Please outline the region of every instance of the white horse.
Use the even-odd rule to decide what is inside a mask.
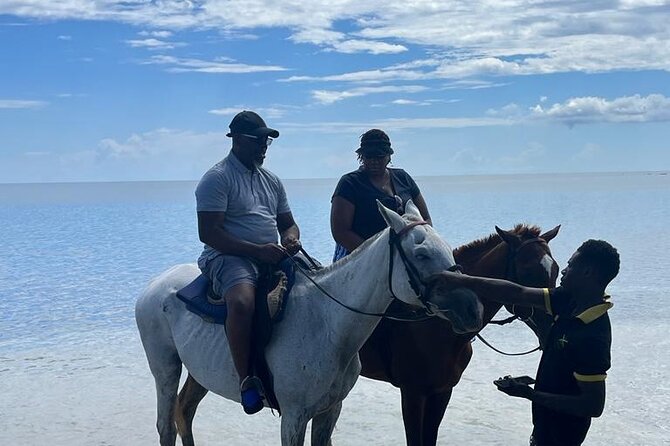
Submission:
[[[414,306],[426,306],[408,282],[412,274],[421,284],[432,274],[454,267],[455,263],[451,249],[430,225],[422,224],[418,209],[410,200],[404,218],[378,204],[381,213],[390,227],[365,243],[348,257],[311,275],[311,279],[332,296],[328,297],[303,275],[298,274],[282,322],[275,326],[272,338],[266,349],[266,358],[274,377],[274,389],[282,411],[281,426],[281,446],[303,446],[307,423],[312,419],[312,445],[328,445],[344,399],[356,382],[361,367],[357,352],[372,332],[392,300],[391,293],[404,302]],[[161,446],[175,445],[177,432],[174,419],[178,386],[183,363],[196,381],[205,388],[225,398],[240,402],[239,382],[223,327],[206,322],[186,309],[184,303],[176,297],[176,292],[189,283],[200,273],[194,264],[186,264],[173,267],[151,281],[136,304],[136,320],[157,390],[157,425]],[[462,330],[473,331],[481,327],[481,305],[473,293],[470,303],[464,306],[462,296],[450,311],[457,314]],[[391,251],[389,245],[389,236],[400,234],[399,246]],[[366,316],[350,309],[375,314]],[[351,308],[342,307],[332,297]],[[389,278],[389,262],[393,263]],[[398,253],[404,251],[405,259]]]

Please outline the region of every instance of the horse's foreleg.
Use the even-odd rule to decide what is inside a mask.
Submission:
[[[281,446],[303,446],[304,442],[307,424],[309,420],[307,414],[303,412],[298,414],[294,413],[282,413],[281,430]]]
[[[180,392],[175,405],[174,419],[176,424],[177,429],[181,437],[183,446],[195,446],[192,429],[192,424],[198,405],[208,392],[208,390],[202,386],[189,374],[185,383]]]
[[[311,444],[313,446],[332,446],[331,438],[334,428],[339,417],[342,406],[341,400],[326,411],[315,416],[312,421]]]
[[[426,397],[420,392],[405,388],[401,388],[402,408],[402,412],[405,430],[406,440],[408,446],[423,446],[423,430],[426,401]]]
[[[425,410],[423,423],[423,446],[435,446],[437,443],[437,439],[439,428],[443,418],[452,393],[453,388],[450,388],[446,391],[433,393],[428,395],[426,399]]]

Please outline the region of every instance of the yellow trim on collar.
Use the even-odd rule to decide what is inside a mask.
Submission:
[[[543,288],[543,292],[545,308],[546,312],[550,315],[554,315],[553,314],[551,307],[550,296],[550,292],[548,288]]]
[[[577,381],[586,382],[596,382],[605,381],[607,374],[589,375],[584,375],[574,372],[573,374],[575,378]]]
[[[576,317],[586,324],[590,323],[597,319],[606,313],[613,305],[611,302],[603,302],[603,303],[595,305],[587,309],[578,315]]]

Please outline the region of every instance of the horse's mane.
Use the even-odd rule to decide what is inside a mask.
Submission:
[[[458,264],[468,264],[476,261],[483,255],[491,250],[500,243],[503,242],[501,238],[496,232],[486,237],[474,241],[456,248],[453,253]],[[539,237],[541,230],[538,226],[530,226],[520,223],[515,226],[512,232],[522,238]]]

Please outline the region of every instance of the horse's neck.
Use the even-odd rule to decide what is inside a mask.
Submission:
[[[374,240],[362,251],[356,253],[350,258],[320,274],[316,278],[317,283],[337,300],[351,308],[347,309],[326,296],[310,282],[306,282],[307,294],[319,297],[311,300],[314,305],[318,302],[322,312],[323,319],[330,327],[334,343],[343,346],[343,350],[357,352],[370,335],[381,318],[357,313],[353,309],[368,313],[380,314],[386,310],[391,301],[388,285],[388,271],[389,259],[388,234],[386,232]]]
[[[506,279],[507,268],[508,248],[507,243],[501,242],[474,262],[462,264],[463,270],[466,274],[471,275],[491,278]],[[492,320],[492,319],[502,306],[502,304],[483,296],[482,302],[484,307],[483,321],[485,325]]]

